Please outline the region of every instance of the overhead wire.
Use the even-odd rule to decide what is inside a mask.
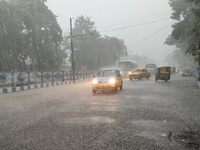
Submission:
[[[161,19],[148,22],[146,22],[142,23],[129,26],[126,26],[118,28],[106,30],[102,30],[98,32],[110,32],[124,29],[131,28],[144,25],[150,24],[166,20],[170,19],[172,18],[167,17],[169,18],[165,18]],[[170,25],[173,23],[171,23],[158,30],[152,34],[143,39],[136,42],[127,46],[128,47],[139,43],[155,35],[160,32],[166,28]],[[129,22],[143,19],[144,18],[148,18],[159,15],[166,12],[166,11],[159,13],[149,16],[136,19],[130,21],[126,21]],[[125,21],[124,23],[122,23],[118,24],[118,25],[126,23]],[[91,34],[93,34],[92,32]]]
[[[169,23],[169,24],[158,30],[152,34],[146,37],[145,38],[134,43],[129,45],[126,46],[128,47],[134,45],[135,45],[144,41],[145,40],[154,36],[166,28],[174,23],[174,22],[175,21]]]
[[[101,32],[109,32],[113,31],[120,30],[128,28],[131,28],[144,25],[153,23],[158,22],[165,20],[172,19],[170,18],[164,18],[162,19],[153,21],[139,24],[128,26],[118,28],[114,29],[106,30],[98,31]]]
[[[102,29],[99,30],[104,30],[111,27],[120,25],[131,22],[143,19],[149,18],[149,19],[155,16],[158,16],[164,13],[165,14],[167,14],[165,13],[170,11],[164,11],[162,12],[155,14],[143,17],[134,19],[124,22],[117,24],[106,27],[105,27]]]

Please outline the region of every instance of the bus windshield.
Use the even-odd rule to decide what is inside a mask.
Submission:
[[[131,69],[131,62],[119,62],[119,69],[122,71],[130,71]]]

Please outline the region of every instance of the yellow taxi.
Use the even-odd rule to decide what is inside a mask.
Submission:
[[[134,72],[129,73],[129,79],[131,80],[136,79],[141,80],[143,78],[149,79],[149,78],[151,75],[149,71],[145,68],[136,68],[134,71]]]

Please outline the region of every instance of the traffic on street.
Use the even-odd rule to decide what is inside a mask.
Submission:
[[[10,93],[0,94],[0,149],[5,150],[18,149],[23,150],[30,149],[34,150],[39,149],[43,150],[56,149],[62,150],[85,149],[107,149],[120,150],[124,149],[135,150],[195,150],[200,149],[200,91],[194,77],[184,77],[172,75],[170,80],[166,82],[162,80],[155,81],[155,77],[151,76],[149,79],[136,80],[130,80],[127,78],[123,78],[123,90],[99,92],[92,93],[92,80],[82,82],[31,90],[22,91]]]
[[[200,150],[200,14],[200,0],[86,0],[0,0],[0,150]]]

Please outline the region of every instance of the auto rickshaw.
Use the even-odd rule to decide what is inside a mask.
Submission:
[[[170,79],[171,71],[171,67],[169,66],[159,66],[156,68],[156,72],[155,81],[160,80],[165,80],[166,83],[168,79],[169,81]]]

